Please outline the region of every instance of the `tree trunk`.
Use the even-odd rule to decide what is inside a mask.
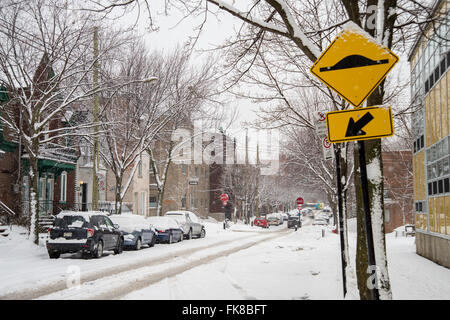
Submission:
[[[392,299],[392,295],[388,272],[385,239],[384,218],[384,196],[382,154],[381,155],[382,148],[380,139],[365,141],[365,154],[368,178],[368,182],[370,214],[372,222],[374,248],[376,265],[375,269],[376,275],[375,280],[379,293],[380,299]],[[371,292],[369,285],[373,281],[369,278],[374,271],[369,269],[368,260],[367,244],[363,201],[361,187],[361,178],[359,168],[359,157],[358,148],[354,148],[355,169],[355,188],[357,207],[357,242],[356,269],[358,280],[358,285],[361,299],[372,299]],[[383,4],[384,8],[383,13],[384,17],[382,26],[379,26],[380,30],[366,27],[365,30],[372,36],[379,39],[383,39],[384,44],[389,48],[392,48],[393,32],[393,27],[397,17],[395,10],[397,4],[397,0],[386,0]],[[367,100],[367,106],[375,106],[383,103],[385,81],[382,82],[369,97]],[[369,5],[377,5],[379,2],[372,0],[367,3]]]
[[[390,285],[387,267],[384,222],[384,213],[383,184],[382,179],[378,179],[368,172],[369,205],[372,222],[376,269],[378,278],[380,299],[392,299],[392,295]],[[359,170],[355,170],[355,185],[357,208],[357,241],[356,268],[360,298],[364,300],[372,299],[371,292],[368,284],[371,280],[369,278],[373,273],[369,270],[367,245],[363,199],[361,188],[361,176]],[[370,171],[378,170],[382,178],[381,143],[380,139],[365,141],[365,147],[366,165],[370,165]],[[354,155],[355,157],[355,167],[359,169],[359,150],[355,147]]]
[[[116,175],[116,184],[115,203],[115,213],[117,214],[121,214],[122,205],[123,199],[121,196],[122,188],[122,177],[117,177]]]
[[[29,152],[29,175],[30,179],[29,196],[29,214],[30,218],[29,225],[30,236],[32,237],[34,243],[37,245],[39,244],[39,204],[38,185],[39,181],[38,166],[38,158],[32,155],[34,154],[38,154],[38,141],[33,142],[33,152]]]

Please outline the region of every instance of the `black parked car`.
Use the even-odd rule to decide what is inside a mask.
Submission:
[[[298,227],[299,229],[302,225],[300,216],[296,215],[291,215],[293,216],[289,216],[287,224],[288,228],[295,228],[296,231]]]
[[[48,229],[49,237],[47,244],[47,249],[50,258],[57,259],[63,253],[73,253],[81,251],[84,257],[91,256],[95,258],[99,258],[103,255],[103,251],[113,250],[116,255],[122,253],[124,240],[122,232],[118,229],[119,225],[114,225],[110,219],[103,213],[94,211],[82,212],[62,211],[56,218],[52,227]]]

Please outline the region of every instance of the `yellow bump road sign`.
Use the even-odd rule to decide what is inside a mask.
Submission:
[[[309,70],[325,84],[349,102],[356,107],[360,106],[382,81],[398,60],[398,57],[388,49],[379,45],[368,35],[366,36],[354,28],[349,28],[343,30],[320,56]]]
[[[332,143],[359,140],[365,140],[391,136],[394,134],[394,128],[393,124],[392,111],[391,107],[369,107],[365,108],[361,108],[348,110],[328,112],[326,115],[327,133],[328,141]]]

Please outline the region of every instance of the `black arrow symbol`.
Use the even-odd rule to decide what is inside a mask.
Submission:
[[[374,117],[369,113],[371,112],[367,112],[366,114],[357,121],[356,122],[351,118],[350,118],[347,129],[346,133],[346,137],[357,136],[363,135],[367,134],[363,131],[361,129],[369,123]]]

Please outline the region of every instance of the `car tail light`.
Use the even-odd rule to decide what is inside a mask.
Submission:
[[[159,233],[163,233],[166,231],[161,229],[157,229],[155,230]]]
[[[52,228],[48,228],[48,235],[49,237],[52,229]]]
[[[88,238],[91,237],[93,237],[94,233],[94,229],[92,229],[88,228],[87,230],[87,234]]]

